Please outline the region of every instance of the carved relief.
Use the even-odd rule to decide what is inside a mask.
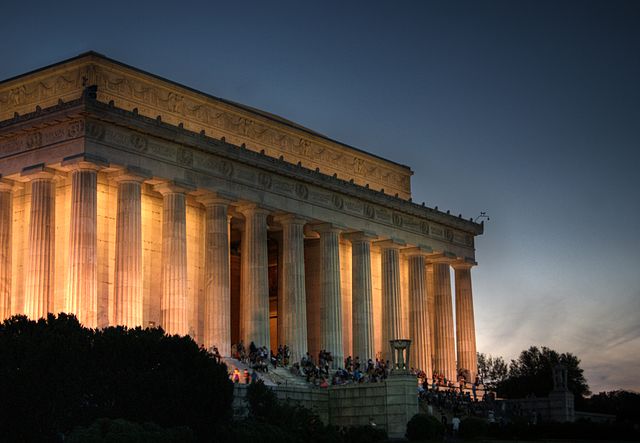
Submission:
[[[429,233],[429,224],[425,221],[423,221],[420,225],[420,229],[423,234],[428,235]]]
[[[180,147],[177,151],[177,160],[178,164],[185,166],[192,166],[193,164],[193,153],[191,150]]]
[[[133,134],[129,137],[129,141],[132,147],[139,151],[144,152],[147,150],[147,142],[146,138],[138,134]]]
[[[398,227],[402,227],[403,225],[403,219],[401,214],[397,213],[393,213],[392,217],[392,221],[394,225]]]
[[[26,148],[29,149],[36,148],[42,145],[42,133],[40,132],[35,132],[35,133],[28,135],[26,141]]]
[[[452,230],[448,229],[446,229],[445,232],[445,237],[448,241],[453,242],[454,235]]]
[[[75,138],[80,136],[83,135],[84,128],[84,124],[83,121],[77,121],[70,124],[67,129],[67,136],[70,138]]]
[[[309,193],[308,188],[307,186],[303,184],[297,183],[295,187],[295,193],[299,198],[307,200]]]
[[[105,135],[105,127],[96,123],[92,122],[88,122],[86,130],[87,130],[87,135],[92,138],[98,140],[103,140]]]
[[[375,217],[375,211],[374,207],[368,204],[365,204],[364,209],[364,214],[367,218],[374,219]]]
[[[344,200],[343,199],[340,195],[336,194],[333,194],[332,197],[332,203],[335,208],[339,209],[343,209],[344,204]]]
[[[272,180],[271,175],[263,172],[258,173],[258,183],[260,187],[266,189],[270,189],[272,185]]]

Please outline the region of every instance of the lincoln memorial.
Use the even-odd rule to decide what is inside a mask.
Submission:
[[[346,356],[391,359],[390,339],[411,339],[410,365],[431,374],[434,370],[455,381],[457,372],[466,370],[473,381],[477,367],[471,274],[475,261],[474,237],[483,233],[483,224],[412,201],[410,168],[341,143],[275,115],[205,94],[92,52],[0,82],[0,318],[23,313],[34,320],[58,312],[74,313],[85,327],[100,328],[113,325],[162,327],[169,334],[189,335],[207,348],[216,346],[225,357],[239,340],[272,348],[287,343],[295,362],[308,351],[315,356],[322,348],[332,353],[337,367]]]

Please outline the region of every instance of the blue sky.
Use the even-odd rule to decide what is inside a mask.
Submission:
[[[534,343],[579,356],[593,391],[621,388],[640,390],[640,117],[640,3],[632,1],[584,1],[235,2],[182,2],[167,6],[159,2],[5,2],[2,7],[3,25],[0,29],[0,78],[10,77],[91,50],[217,96],[275,113],[351,145],[410,166],[415,172],[412,183],[414,200],[470,217],[486,210],[491,218],[476,245],[479,265],[473,273],[479,351],[511,358]]]

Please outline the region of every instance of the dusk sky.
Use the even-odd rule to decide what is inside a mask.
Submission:
[[[592,391],[626,388],[640,391],[640,1],[500,1],[276,2],[188,2],[116,2],[2,2],[0,34],[0,79],[11,77],[90,50],[219,97],[277,114],[348,144],[413,168],[413,200],[470,218],[485,210],[490,218],[476,243],[478,267],[472,270],[478,350],[510,359],[531,345],[544,345],[579,356]]]

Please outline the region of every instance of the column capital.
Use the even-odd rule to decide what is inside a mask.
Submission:
[[[243,203],[236,205],[236,211],[244,215],[261,213],[267,215],[271,214],[272,211],[256,203]]]
[[[295,225],[293,224],[301,225],[305,225],[309,220],[308,218],[291,213],[283,213],[274,215],[273,219],[274,221],[283,225],[287,224],[288,225]]]
[[[194,190],[194,186],[187,183],[176,181],[175,180],[161,183],[154,185],[154,191],[158,192],[164,196],[171,194],[186,194]]]
[[[453,253],[446,251],[442,252],[439,252],[427,255],[427,260],[429,264],[447,264],[451,265],[455,261],[457,260],[457,256]]]
[[[90,170],[97,171],[105,168],[109,166],[109,163],[104,159],[98,156],[96,156],[89,154],[83,153],[64,158],[61,164],[62,167],[69,171],[78,170]]]
[[[23,187],[22,186],[22,184],[18,182],[0,177],[0,192],[10,192],[17,188]]]
[[[358,231],[356,232],[352,232],[343,234],[343,238],[347,239],[353,243],[356,242],[365,242],[370,243],[379,237],[374,233],[369,231]]]
[[[152,177],[152,175],[150,171],[140,168],[132,166],[128,166],[123,169],[115,172],[109,175],[109,178],[117,183],[126,182],[133,182],[142,183]]]
[[[20,176],[24,178],[26,182],[39,179],[47,179],[52,180],[61,174],[54,169],[46,167],[44,163],[40,163],[35,165],[29,166],[22,169]]]
[[[391,239],[382,240],[374,242],[374,245],[380,248],[381,249],[398,249],[398,250],[402,249],[406,246],[406,242],[400,239],[390,238]]]
[[[196,201],[200,203],[206,207],[221,205],[227,206],[233,203],[236,199],[230,194],[219,192],[210,192],[196,197]]]
[[[423,245],[419,245],[415,247],[410,247],[406,248],[401,251],[405,256],[412,257],[419,256],[426,257],[433,252],[432,248],[428,246]]]
[[[451,265],[455,270],[462,269],[471,269],[472,267],[478,265],[476,261],[470,258],[466,257],[465,258],[461,258],[452,262],[451,261]]]
[[[324,222],[325,223],[318,223],[310,225],[310,229],[318,233],[318,234],[331,232],[339,234],[345,230],[345,227],[337,224]]]

